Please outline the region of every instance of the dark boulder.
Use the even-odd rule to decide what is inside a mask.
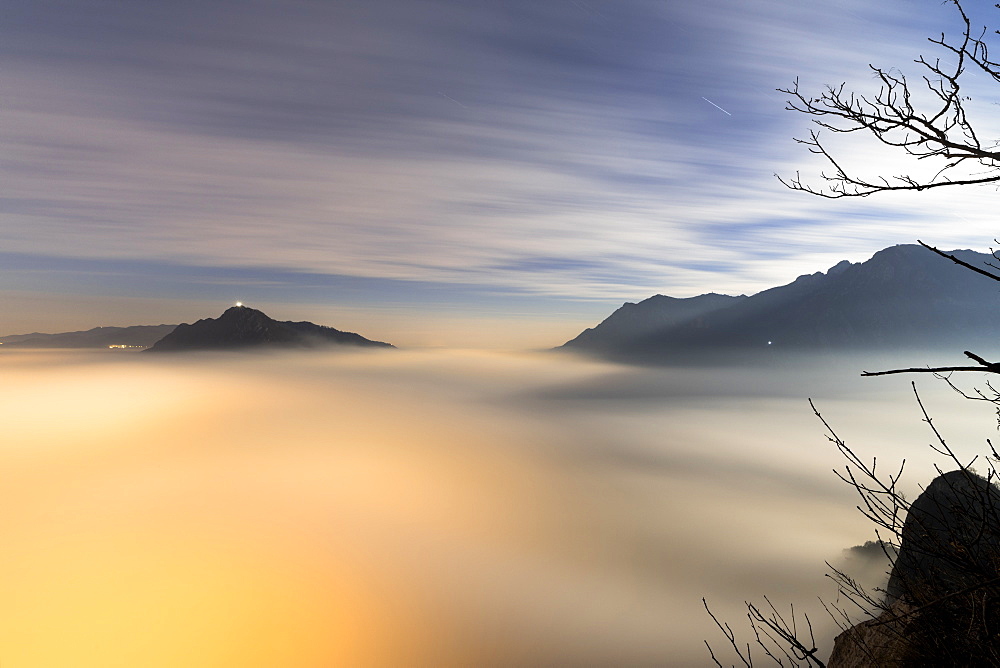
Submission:
[[[829,668],[852,668],[866,666],[894,666],[898,668],[1000,666],[1000,490],[989,481],[967,470],[957,470],[940,475],[912,502],[902,529],[901,545],[888,582],[885,610],[875,619],[854,626],[837,637]]]

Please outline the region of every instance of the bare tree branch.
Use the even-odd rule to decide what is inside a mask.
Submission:
[[[978,362],[980,366],[923,367],[917,367],[874,372],[863,371],[861,375],[866,377],[898,374],[903,373],[928,373],[939,374],[961,371],[973,371],[1000,374],[1000,363],[990,362],[975,354],[969,351],[963,351],[966,356]]]
[[[820,138],[820,130],[810,130],[808,138],[794,140],[822,158],[834,171],[819,173],[824,185],[816,186],[804,182],[798,172],[791,179],[775,175],[786,187],[826,198],[865,197],[878,192],[909,190],[919,191],[946,186],[975,185],[1000,182],[1000,153],[997,142],[982,142],[967,116],[964,103],[970,99],[962,94],[960,80],[970,65],[1000,82],[1000,66],[989,59],[985,27],[975,38],[970,20],[958,0],[949,0],[956,9],[962,25],[960,37],[952,42],[943,34],[927,41],[948,52],[950,64],[920,56],[913,61],[924,70],[919,88],[931,98],[918,108],[914,99],[915,85],[897,70],[868,66],[881,87],[874,96],[845,91],[846,84],[828,85],[818,97],[808,96],[801,91],[798,78],[788,89],[777,89],[790,96],[785,109],[809,115],[820,129],[836,134],[860,132],[871,136],[878,143],[919,160],[940,160],[943,164],[932,177],[920,178],[905,174],[872,178],[861,177],[836,159]]]
[[[947,253],[927,244],[920,240],[917,240],[920,245],[943,257],[948,259],[955,263],[972,271],[997,281],[1000,281],[1000,275],[995,274],[987,271],[963,261],[952,254]]]
[[[833,473],[859,493],[858,511],[874,524],[877,541],[893,566],[892,578],[901,578],[924,558],[933,560],[933,567],[911,575],[917,582],[905,583],[892,579],[885,588],[868,591],[846,573],[829,566],[839,592],[867,618],[863,631],[885,634],[875,642],[859,632],[845,608],[823,604],[826,611],[872,665],[884,665],[886,640],[906,643],[907,666],[912,658],[922,665],[1000,665],[1000,492],[996,487],[1000,454],[989,439],[986,457],[962,461],[936,427],[914,384],[910,383],[923,418],[935,440],[928,446],[957,470],[946,474],[935,464],[939,476],[912,505],[898,487],[907,460],[886,474],[875,458],[864,460],[837,435],[810,399],[809,404],[847,464]],[[954,7],[962,24],[957,40],[943,34],[927,41],[945,52],[945,61],[920,55],[915,61],[923,75],[909,81],[901,71],[868,65],[880,88],[874,96],[828,85],[816,98],[802,92],[798,78],[783,92],[790,96],[786,109],[809,115],[817,127],[795,141],[827,163],[828,171],[820,172],[821,185],[806,184],[798,171],[793,178],[775,175],[786,187],[826,198],[861,197],[888,191],[920,191],[948,186],[1000,183],[1000,140],[982,141],[967,115],[960,80],[970,67],[1000,83],[1000,64],[989,57],[986,27],[976,33],[960,0],[945,0]],[[778,665],[823,667],[807,616],[808,640],[798,624],[794,606],[786,618],[765,596],[767,610],[746,602],[748,618],[759,651]],[[884,147],[938,167],[930,177],[910,174],[861,176],[832,153],[821,134],[865,134]],[[950,382],[952,372],[1000,373],[1000,362],[992,362],[975,353],[963,351],[976,365],[916,367],[861,373],[867,376],[930,372],[967,398],[994,403],[1000,429],[1000,392],[987,381],[990,394],[977,388],[971,395]],[[747,668],[752,668],[751,644],[741,647],[730,627],[708,612]],[[982,276],[1000,282],[1000,275],[919,241],[928,250]],[[952,486],[946,501],[929,493],[939,481],[956,479],[968,483],[968,487]],[[947,522],[924,512],[928,503],[938,504],[937,511],[956,520],[943,537],[939,524]],[[990,467],[984,479],[971,468],[977,460]],[[909,552],[900,553],[905,536]],[[986,264],[1000,273],[1000,264]]]
[[[939,374],[958,371],[977,371],[982,372],[987,370],[982,367],[964,366],[954,366],[950,367],[915,367],[874,372],[864,371],[860,375],[867,377],[889,375],[907,373],[930,373]],[[1000,373],[1000,371],[991,371],[994,373]]]
[[[746,650],[745,656],[742,649],[737,643],[735,637],[735,633],[728,623],[722,623],[710,609],[705,598],[702,599],[705,609],[713,621],[726,638],[746,667],[747,668],[752,668],[753,665],[749,645]],[[710,645],[705,641],[713,660],[719,668],[723,668],[721,663],[717,659],[714,654]]]

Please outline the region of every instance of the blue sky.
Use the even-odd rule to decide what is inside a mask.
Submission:
[[[949,247],[987,248],[994,238],[990,187],[833,202],[789,192],[772,174],[817,173],[822,166],[790,138],[807,130],[807,119],[783,110],[785,96],[774,91],[799,77],[806,91],[842,81],[869,88],[868,62],[918,72],[911,59],[934,52],[926,37],[957,29],[953,10],[937,1],[891,0],[886,2],[557,0],[176,1],[148,3],[85,0],[42,3],[10,0],[0,30],[0,184],[0,297],[6,304],[0,334],[186,320],[213,315],[238,298],[283,319],[303,317],[405,344],[556,345],[620,305],[656,294],[751,293],[846,260],[863,260],[882,247],[924,238]],[[988,137],[996,99],[982,80],[968,84]],[[842,144],[842,155],[865,167],[884,163],[863,144]],[[991,21],[990,2],[970,7],[979,22]]]

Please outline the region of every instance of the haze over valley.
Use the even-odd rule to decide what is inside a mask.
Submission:
[[[6,0],[0,28],[0,507],[0,667],[5,668],[291,668],[447,666],[706,666],[708,640],[724,665],[739,664],[702,602],[748,643],[745,600],[809,613],[823,659],[837,630],[818,599],[842,605],[826,562],[877,588],[889,567],[853,488],[836,477],[845,462],[808,400],[864,461],[887,473],[907,461],[898,489],[913,500],[946,462],[930,448],[938,428],[962,462],[982,467],[998,422],[983,373],[1000,373],[1000,274],[1000,255],[985,250],[996,236],[996,190],[968,185],[999,175],[996,75],[940,75],[959,51],[937,43],[998,22],[992,3],[759,0],[532,0],[198,1]],[[857,100],[880,100],[917,130],[890,121],[845,133],[814,125],[842,89],[849,108],[833,115],[849,127]],[[985,45],[965,34],[968,59],[985,58]],[[936,378],[924,366],[975,370]],[[923,118],[925,96],[946,110]],[[920,370],[868,379],[862,371]]]
[[[274,666],[607,663],[705,665],[703,639],[716,640],[700,599],[707,596],[715,611],[739,620],[741,601],[765,596],[803,606],[828,591],[822,562],[843,559],[843,550],[874,537],[854,507],[853,492],[829,472],[839,461],[804,399],[812,395],[827,416],[863,453],[910,461],[906,483],[914,490],[930,470],[923,430],[904,379],[861,379],[856,372],[872,359],[776,368],[636,368],[558,355],[423,351],[296,352],[243,355],[150,356],[6,349],[0,357],[5,381],[0,397],[6,415],[0,461],[7,478],[0,499],[12,512],[1,519],[0,585],[8,602],[0,616],[5,660],[27,666],[190,665]],[[989,410],[954,398],[939,382],[920,385],[942,427],[963,452],[976,451],[991,430]]]
[[[819,644],[828,652],[837,629],[817,599],[838,600],[825,563],[844,568],[868,587],[884,586],[889,563],[875,550],[851,550],[877,537],[857,508],[856,492],[831,473],[845,464],[809,405],[809,397],[861,457],[908,464],[902,487],[914,497],[939,466],[907,377],[861,378],[860,371],[960,362],[963,343],[995,359],[995,313],[971,308],[992,298],[993,283],[917,246],[895,246],[860,264],[844,263],[751,296],[655,297],[623,307],[556,350],[529,352],[398,348],[329,326],[278,320],[242,302],[192,324],[96,328],[89,331],[6,336],[0,349],[4,421],[0,467],[11,479],[0,491],[0,504],[21,510],[0,519],[0,589],[11,603],[0,612],[0,643],[7,661],[26,666],[523,665],[706,665],[705,639],[727,656],[701,598],[723,619],[741,619],[743,601],[768,599],[812,615]],[[919,394],[961,459],[976,455],[994,430],[990,403],[960,400],[945,382],[925,375]],[[981,263],[990,256],[955,250],[954,256]]]

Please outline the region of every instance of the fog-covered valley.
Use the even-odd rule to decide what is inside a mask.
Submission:
[[[892,468],[907,458],[906,488],[914,492],[933,475],[930,440],[906,377],[860,378],[861,369],[955,361],[935,352],[825,359],[743,367],[636,368],[559,354],[447,351],[185,355],[161,357],[127,353],[5,350],[0,353],[2,408],[0,514],[0,644],[3,662],[16,666],[241,666],[597,664],[699,666],[710,662],[702,640],[725,645],[702,606],[702,596],[742,634],[743,600],[763,600],[817,610],[816,596],[834,596],[823,561],[842,562],[844,549],[875,537],[855,507],[854,492],[830,472],[843,464],[806,402],[809,396],[850,446]],[[997,427],[989,404],[963,400],[940,381],[921,376],[917,385],[939,428],[961,454],[978,453]],[[819,632],[830,635],[832,627],[818,612]]]

